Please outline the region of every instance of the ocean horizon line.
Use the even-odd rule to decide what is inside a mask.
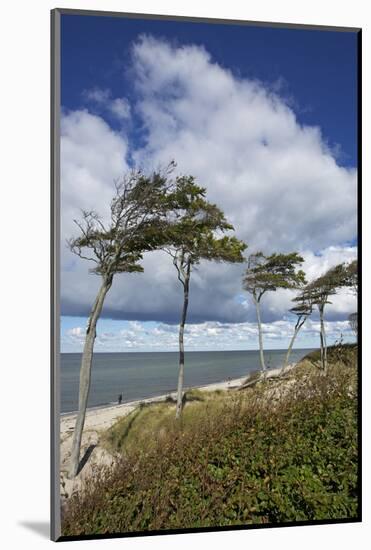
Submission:
[[[94,351],[94,355],[101,354],[113,354],[126,353],[130,354],[141,353],[179,353],[179,350],[149,350],[131,351]],[[185,353],[206,353],[213,352],[211,353],[224,352],[259,352],[259,348],[254,349],[214,349],[186,350]],[[287,351],[287,347],[282,348],[264,348],[264,352],[275,351]],[[82,351],[60,351],[60,353],[65,355],[70,354],[82,354]],[[292,348],[295,350],[312,350],[317,348],[311,346],[309,347],[302,347]]]
[[[178,368],[179,351],[165,352],[103,352],[94,354],[91,385],[88,407],[114,402],[121,393],[125,402],[154,396],[172,391],[176,388]],[[234,379],[246,376],[250,372],[259,369],[260,363],[260,355],[258,350],[221,350],[187,351],[185,360],[186,366],[184,376],[184,386],[197,387],[215,383],[228,378]],[[61,412],[76,410],[78,403],[79,376],[82,356],[81,352],[60,354],[61,368]],[[282,365],[285,360],[287,349],[281,350],[266,350],[265,356],[267,368],[274,368]],[[296,362],[309,353],[309,349],[297,349],[292,351],[291,360]]]

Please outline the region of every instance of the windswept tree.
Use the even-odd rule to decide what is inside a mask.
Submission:
[[[279,289],[299,289],[305,282],[305,275],[303,271],[297,269],[305,260],[296,252],[286,254],[278,253],[274,253],[270,256],[266,256],[260,251],[249,256],[247,262],[247,269],[243,278],[243,287],[252,297],[256,309],[259,337],[260,362],[262,372],[266,372],[266,367],[264,359],[262,326],[260,306],[261,300],[266,292],[273,292]]]
[[[297,316],[297,320],[295,325],[294,330],[286,355],[282,371],[284,371],[289,364],[289,360],[293,347],[296,338],[300,330],[305,323],[308,318],[312,313],[313,309],[313,305],[309,296],[302,292],[292,300],[296,305],[292,308],[290,310],[291,313]]]
[[[181,176],[176,178],[175,191],[171,196],[171,202],[169,210],[176,213],[172,222],[168,228],[166,237],[168,242],[164,249],[172,258],[178,279],[183,288],[183,302],[179,330],[179,363],[176,410],[176,419],[181,416],[183,400],[184,365],[185,361],[184,344],[184,333],[187,316],[191,275],[194,268],[203,260],[222,262],[240,263],[244,261],[243,252],[247,246],[233,236],[221,235],[227,231],[233,230],[233,226],[227,221],[222,211],[214,204],[207,201],[205,188],[198,186],[193,176]]]
[[[169,165],[168,169],[148,176],[139,171],[134,170],[116,184],[116,193],[110,204],[110,214],[108,222],[103,222],[95,211],[83,211],[81,221],[75,220],[80,233],[78,237],[72,238],[68,241],[68,246],[73,253],[93,264],[92,272],[100,277],[100,286],[88,319],[80,371],[78,412],[73,437],[72,450],[68,475],[71,479],[78,474],[81,442],[90,387],[92,361],[97,322],[101,314],[106,296],[111,287],[114,275],[121,273],[143,272],[140,262],[143,252],[155,249],[163,242],[163,232],[167,209],[166,195],[171,189],[168,178],[173,165]]]
[[[327,362],[327,347],[324,314],[326,304],[331,304],[329,297],[336,294],[339,288],[346,286],[348,286],[348,276],[345,264],[338,264],[330,269],[324,274],[308,284],[303,292],[307,299],[310,300],[313,305],[317,305],[319,313],[320,323],[320,346],[322,371],[326,374],[328,365]]]
[[[357,259],[346,265],[345,269],[346,271],[346,286],[351,288],[352,293],[358,298],[358,263]],[[357,339],[358,336],[358,313],[357,311],[350,314],[348,318],[349,323]]]

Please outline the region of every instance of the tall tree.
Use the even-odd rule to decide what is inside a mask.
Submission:
[[[82,220],[75,220],[80,232],[79,236],[68,241],[69,249],[81,258],[91,262],[95,265],[90,271],[100,277],[100,286],[88,319],[80,371],[78,412],[73,437],[72,449],[68,476],[73,479],[78,473],[82,435],[84,426],[90,386],[92,361],[97,322],[101,314],[105,298],[111,287],[114,275],[120,273],[143,272],[140,262],[143,252],[154,249],[162,242],[163,228],[166,215],[166,194],[170,189],[168,178],[172,165],[162,173],[157,172],[147,177],[140,171],[134,170],[115,184],[116,192],[110,204],[110,220],[105,224],[95,211],[83,211]]]
[[[223,232],[233,230],[233,226],[227,221],[222,211],[214,204],[207,201],[206,196],[206,189],[196,184],[193,176],[181,176],[176,179],[175,191],[171,196],[169,211],[177,213],[166,231],[168,243],[163,249],[173,258],[173,264],[176,269],[178,278],[183,288],[183,302],[179,330],[179,363],[176,412],[176,418],[181,417],[183,402],[183,390],[185,357],[184,346],[184,333],[187,316],[191,275],[194,268],[201,260],[205,260],[222,262],[241,263],[244,259],[242,254],[246,247],[244,243],[233,236],[221,236]]]
[[[279,289],[299,289],[305,282],[305,275],[303,271],[296,268],[303,263],[304,259],[296,252],[286,254],[278,253],[274,253],[269,256],[265,256],[261,251],[248,256],[247,267],[243,280],[243,287],[252,297],[256,309],[259,337],[260,362],[262,372],[265,373],[266,367],[264,359],[262,326],[260,306],[261,300],[265,293],[275,291]]]
[[[338,289],[345,286],[348,286],[348,274],[345,264],[341,263],[331,268],[322,275],[307,285],[304,291],[304,294],[311,303],[317,305],[319,313],[320,323],[320,340],[321,364],[323,373],[326,374],[328,369],[327,356],[327,347],[325,325],[324,316],[325,306],[331,303],[329,297],[336,294]]]
[[[291,339],[286,355],[282,370],[282,372],[285,370],[289,363],[289,359],[292,351],[295,340],[300,330],[305,323],[307,319],[312,313],[313,309],[313,305],[308,296],[307,296],[302,292],[292,300],[297,304],[289,311],[297,316],[297,320],[294,328],[294,332]]]

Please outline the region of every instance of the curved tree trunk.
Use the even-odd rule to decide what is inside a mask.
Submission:
[[[283,367],[281,371],[283,373],[287,367],[289,363],[289,358],[291,354],[295,340],[301,328],[305,322],[306,321],[306,317],[302,320],[300,316],[295,326],[294,332],[287,351]]]
[[[179,368],[178,381],[177,392],[176,415],[176,419],[180,418],[182,412],[183,402],[183,393],[184,371],[184,330],[186,319],[188,306],[189,294],[190,266],[190,262],[187,266],[187,270],[185,275],[184,286],[184,296],[183,307],[179,331]]]
[[[254,295],[254,302],[256,307],[257,317],[259,336],[259,344],[260,358],[261,370],[265,373],[266,369],[264,358],[263,345],[262,328],[261,324],[260,307],[260,302]]]
[[[322,369],[325,375],[326,373],[327,375],[327,351],[326,336],[325,332],[324,315],[324,306],[322,303],[319,307],[320,319],[320,332],[321,354],[321,359]]]
[[[294,342],[299,331],[297,327],[295,327],[294,333],[290,342],[286,355],[282,370],[280,371],[283,372],[284,372],[287,367],[289,363],[289,358],[291,354]]]
[[[78,412],[74,432],[68,477],[71,479],[77,475],[79,467],[81,440],[84,426],[91,379],[91,370],[94,344],[96,336],[96,325],[101,313],[105,297],[112,284],[112,276],[104,279],[93,306],[89,319],[86,331],[86,337],[83,352],[80,373],[79,398]]]

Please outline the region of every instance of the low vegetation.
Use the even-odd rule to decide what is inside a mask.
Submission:
[[[161,403],[144,403],[130,414],[120,420],[103,435],[102,442],[109,452],[115,456],[123,454],[127,455],[138,447],[143,451],[151,450],[158,443],[177,435],[180,430],[184,438],[185,434],[197,432],[205,422],[205,416],[215,417],[221,415],[231,400],[231,396],[227,396],[227,392],[204,392],[196,389],[186,392],[184,399],[185,405],[181,423],[174,418],[174,400],[169,399]]]
[[[327,376],[312,364],[316,357],[310,356],[281,380],[264,380],[242,391],[209,392],[193,391],[187,394],[181,422],[174,421],[175,404],[169,401],[158,404],[144,405],[117,423],[105,434],[103,443],[116,459],[113,467],[99,467],[86,482],[83,489],[70,497],[63,510],[63,535],[99,534],[119,532],[225,526],[352,518],[357,517],[357,387],[356,348],[338,346],[328,354],[329,366]]]
[[[351,343],[345,343],[339,342],[334,345],[327,348],[328,360],[332,363],[340,363],[346,366],[352,366],[355,361],[355,355],[357,352],[357,344]],[[311,352],[307,354],[303,361],[307,361],[315,365],[319,366],[321,358],[321,353],[319,349]]]

